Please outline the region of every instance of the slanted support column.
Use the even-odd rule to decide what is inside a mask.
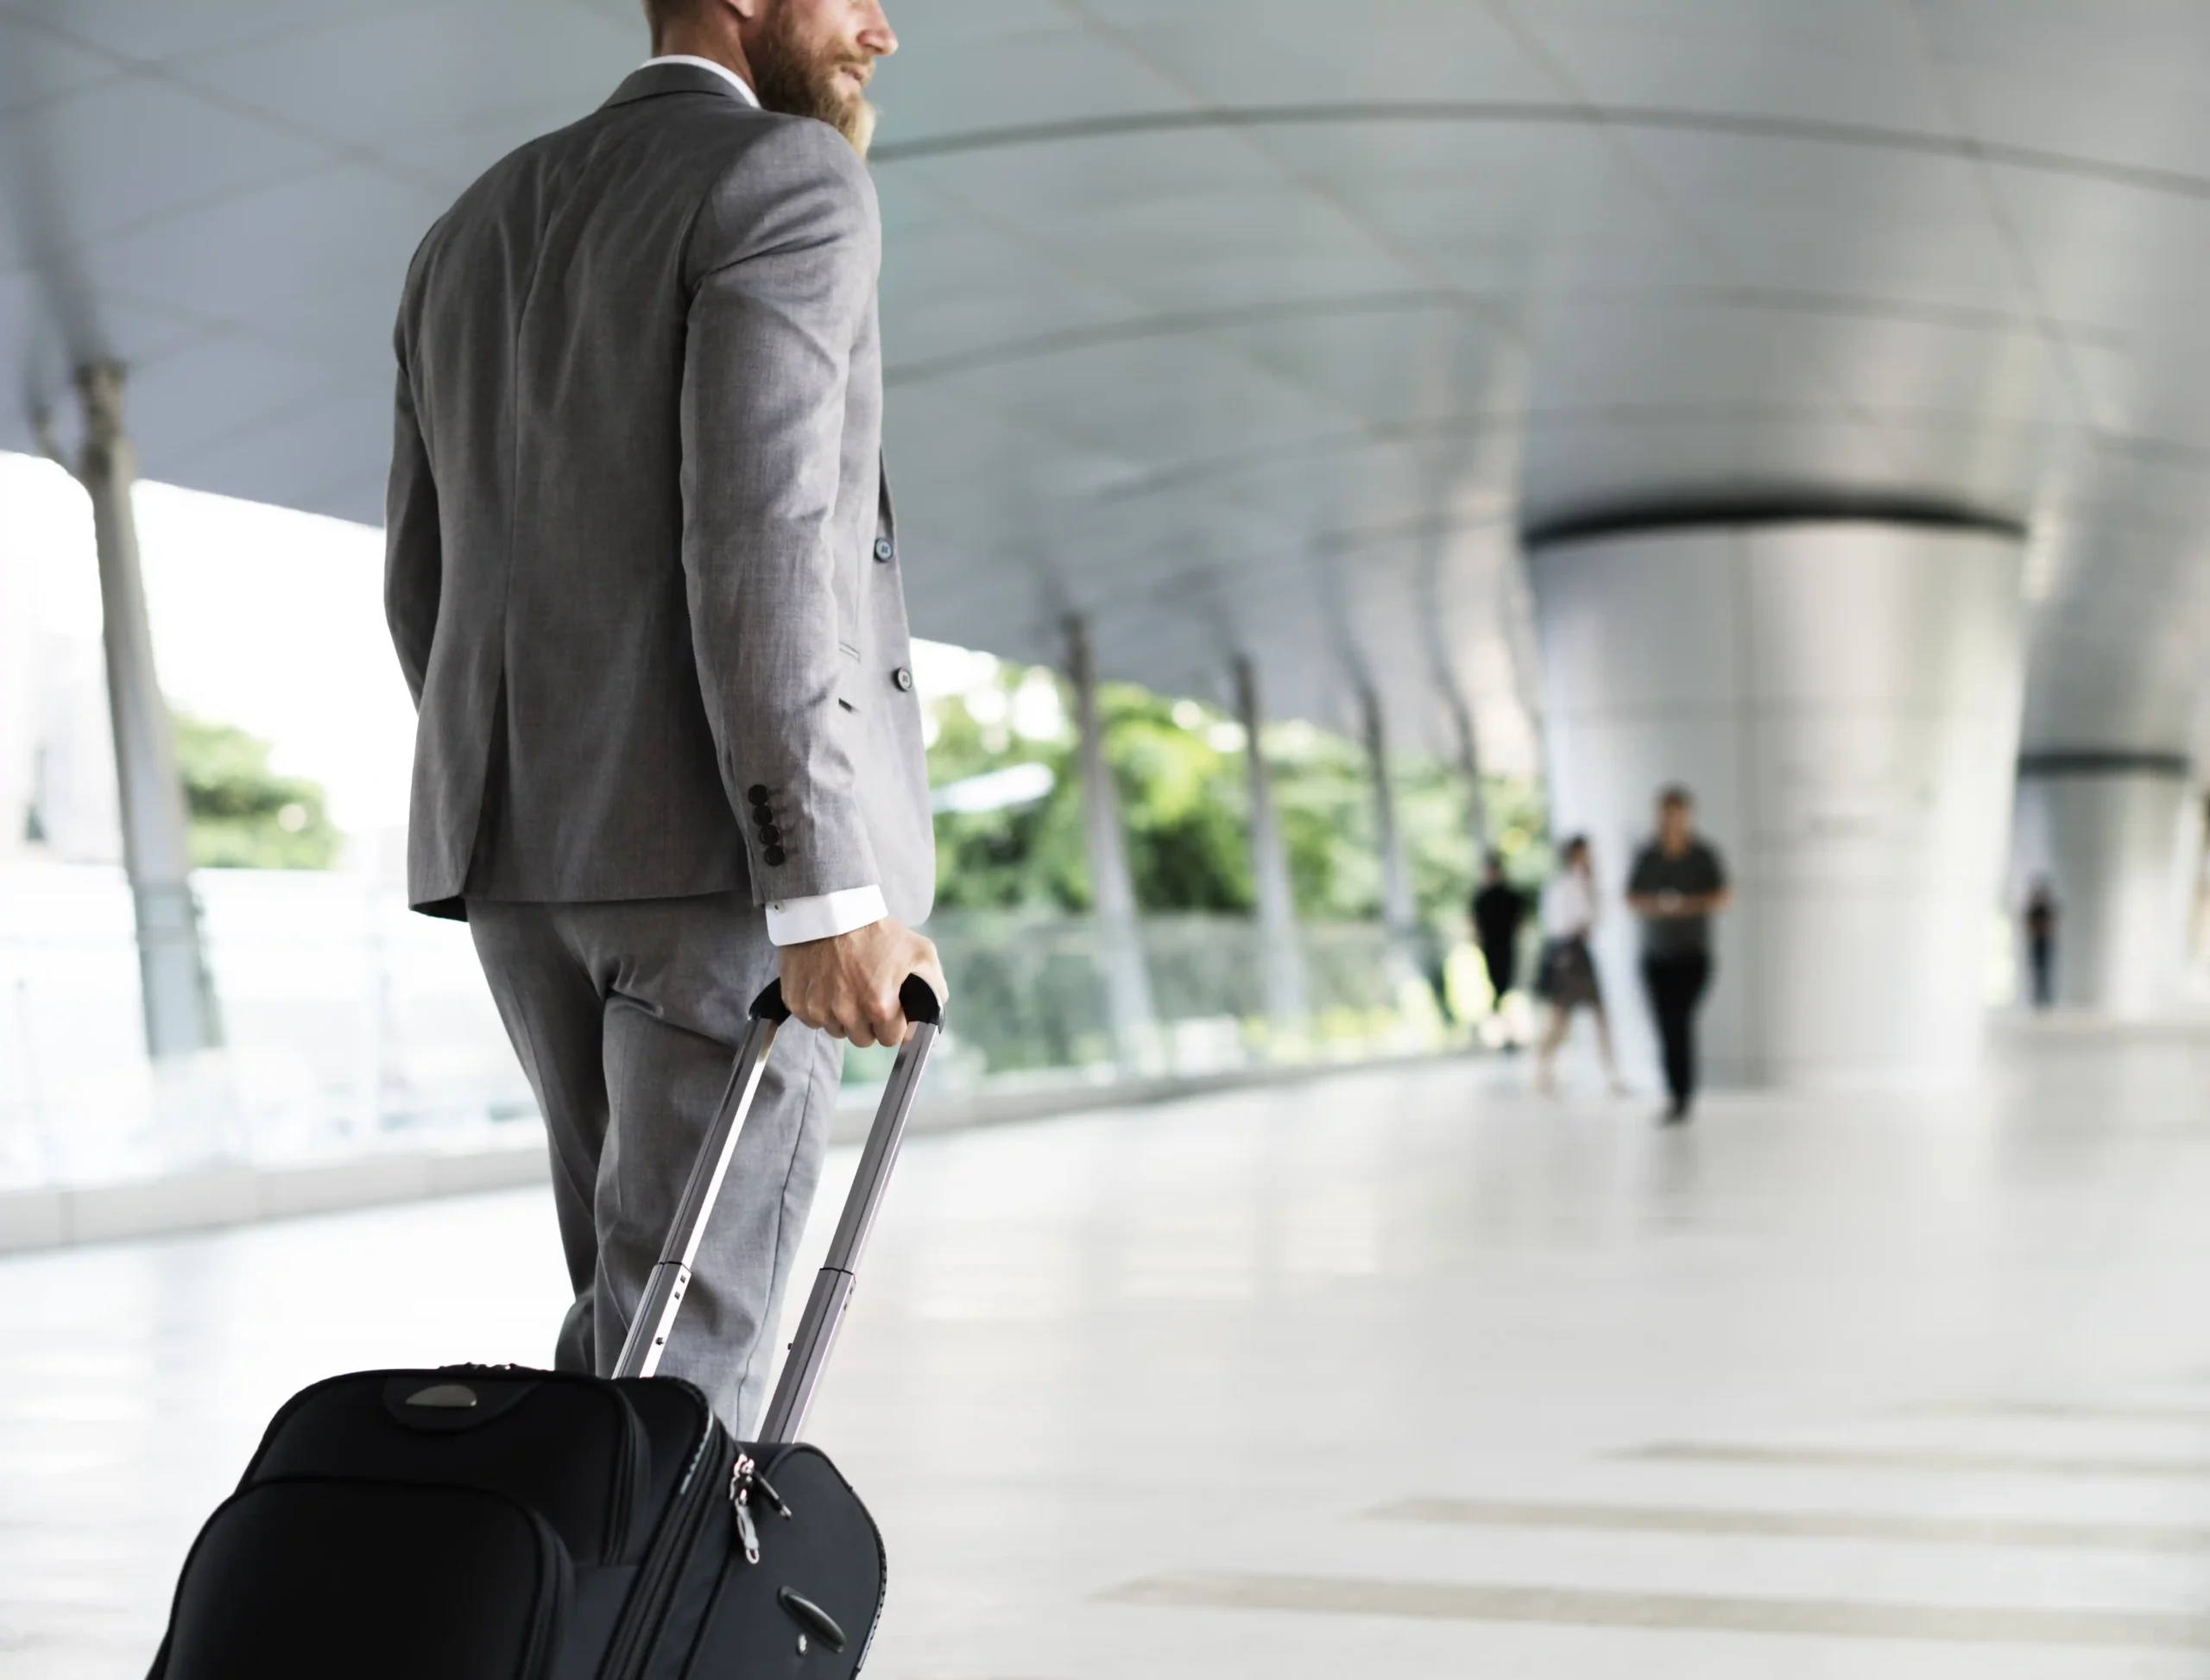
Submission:
[[[1079,762],[1088,851],[1114,1039],[1122,1064],[1142,1068],[1155,1061],[1155,1019],[1148,974],[1138,926],[1136,904],[1115,792],[1106,757],[1097,695],[1097,679],[1087,620],[1077,615],[1066,620],[1070,674],[1075,695]]]
[[[1453,685],[1448,695],[1458,742],[1460,770],[1466,782],[1468,830],[1476,861],[1476,869],[1491,846],[1481,767],[1478,741],[1472,711],[1463,695]]]
[[[1285,848],[1274,799],[1270,767],[1264,755],[1261,736],[1264,716],[1256,668],[1248,656],[1236,656],[1233,673],[1238,717],[1244,730],[1250,807],[1249,838],[1257,914],[1258,947],[1268,1013],[1279,1030],[1301,1031],[1307,1009],[1304,968]]]
[[[1376,841],[1382,866],[1384,922],[1396,947],[1416,974],[1424,969],[1417,916],[1410,875],[1398,820],[1388,760],[1388,747],[1385,713],[1378,693],[1369,684],[1360,690],[1364,739],[1373,784],[1376,824]]]
[[[157,679],[132,501],[136,460],[123,423],[123,370],[110,363],[84,368],[78,377],[85,436],[74,472],[92,502],[104,617],[104,641],[126,871],[134,897],[148,1051],[155,1060],[186,1056],[220,1044],[219,1022],[203,951],[198,906],[190,884],[187,818],[171,721]]]

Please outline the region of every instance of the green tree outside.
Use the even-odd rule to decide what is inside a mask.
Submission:
[[[268,769],[269,744],[234,727],[178,714],[173,715],[180,770],[186,794],[193,867],[280,869],[327,869],[335,862],[343,837],[329,818],[324,789],[312,780],[279,776]]]
[[[1107,683],[1099,690],[1107,761],[1114,777],[1138,904],[1146,912],[1250,912],[1255,900],[1248,852],[1248,799],[1241,727],[1219,710],[1191,700],[1171,700],[1133,685]],[[1092,906],[1072,723],[1037,740],[1009,726],[1021,690],[1049,674],[1006,664],[983,692],[935,702],[929,772],[936,787],[1020,764],[1044,764],[1053,774],[1051,792],[1033,802],[985,812],[938,812],[938,906],[947,909],[1021,908],[1083,913]],[[1307,921],[1373,919],[1381,913],[1381,877],[1371,787],[1363,748],[1341,736],[1296,722],[1269,727],[1265,736],[1298,912]],[[1420,916],[1452,942],[1461,936],[1477,867],[1463,779],[1452,765],[1408,754],[1392,766],[1399,812]],[[1484,786],[1493,829],[1515,878],[1538,881],[1546,865],[1539,798],[1530,782],[1493,777]]]

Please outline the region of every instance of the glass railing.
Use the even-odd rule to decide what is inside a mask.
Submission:
[[[954,999],[939,1079],[945,1088],[1202,1076],[1320,1059],[1345,1059],[1439,1048],[1450,1039],[1433,993],[1381,925],[1362,922],[1303,926],[1293,958],[1301,968],[1303,1008],[1290,1017],[1272,1013],[1267,964],[1276,959],[1249,919],[1197,913],[1143,917],[1137,926],[1150,1018],[1125,1022],[1114,1020],[1105,932],[1094,919],[1045,913],[942,912],[927,928],[939,947]],[[879,1079],[887,1058],[856,1052],[848,1057],[848,1081]]]
[[[194,1170],[218,1163],[332,1160],[378,1151],[540,1146],[533,1099],[507,1041],[464,925],[412,915],[397,893],[344,873],[214,871],[198,877],[209,960],[225,1033],[223,1052],[155,1068],[144,1057],[129,895],[118,869],[24,864],[0,869],[0,1188],[103,1182]],[[1138,930],[1152,1018],[1116,1023],[1098,924],[1073,915],[946,912],[931,922],[956,999],[933,1085],[940,1096],[1221,1075],[1292,1064],[1432,1051],[1455,1040],[1413,958],[1371,923],[1305,926],[1298,943],[1304,1010],[1287,1020],[1269,1014],[1269,957],[1248,919],[1197,915],[1145,918]],[[887,1069],[886,1052],[851,1052],[846,1071],[855,1101]]]

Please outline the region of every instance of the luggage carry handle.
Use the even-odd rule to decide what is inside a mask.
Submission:
[[[654,1376],[691,1277],[691,1267],[730,1165],[744,1120],[754,1100],[778,1030],[790,1017],[777,982],[771,982],[752,1004],[729,1085],[693,1164],[678,1211],[632,1321],[612,1375],[617,1378]]]
[[[757,1434],[760,1444],[779,1444],[798,1439],[849,1304],[857,1268],[893,1170],[926,1063],[942,1029],[942,1002],[926,979],[910,975],[900,988],[901,1010],[913,1029],[900,1050],[868,1133],[844,1207]]]
[[[794,1439],[805,1419],[849,1298],[857,1265],[879,1210],[929,1055],[941,1030],[941,1001],[925,979],[912,975],[900,986],[900,1008],[913,1029],[899,1052],[822,1270],[818,1273],[760,1431],[762,1444]],[[691,1269],[779,1029],[791,1018],[778,982],[772,982],[754,1001],[727,1091],[693,1165],[675,1220],[647,1286],[613,1374],[616,1378],[654,1375],[692,1275]]]

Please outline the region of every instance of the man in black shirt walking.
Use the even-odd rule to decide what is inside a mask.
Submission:
[[[1694,1017],[1711,977],[1710,918],[1731,903],[1732,892],[1718,855],[1695,831],[1693,799],[1685,788],[1673,785],[1658,796],[1657,837],[1637,855],[1628,882],[1627,903],[1643,919],[1643,976],[1662,1041],[1670,1103],[1664,1123],[1680,1124],[1689,1117],[1696,1084]]]

